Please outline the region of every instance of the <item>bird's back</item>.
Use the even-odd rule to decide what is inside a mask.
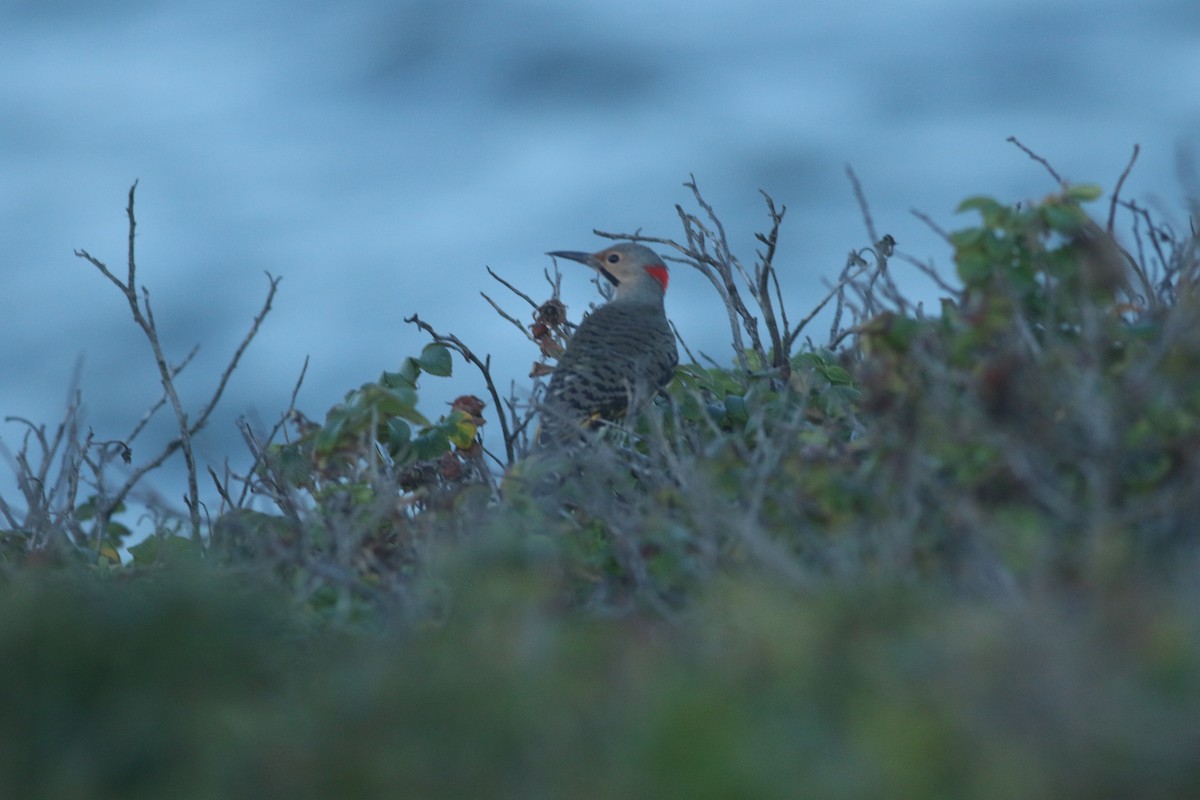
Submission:
[[[613,302],[598,308],[580,324],[554,371],[544,405],[541,441],[552,440],[575,427],[597,419],[616,419],[626,414],[631,397],[640,407],[670,380],[678,359],[674,337],[660,304]]]

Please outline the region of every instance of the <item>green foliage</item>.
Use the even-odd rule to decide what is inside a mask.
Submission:
[[[797,593],[761,577],[728,578],[714,584],[672,625],[641,618],[617,622],[561,613],[542,561],[494,549],[447,570],[456,612],[437,628],[402,632],[315,629],[285,612],[278,597],[247,586],[245,578],[178,568],[120,581],[83,575],[25,576],[0,587],[0,702],[0,794],[6,797],[177,798],[240,797],[795,797],[797,792],[822,797],[1090,798],[1100,796],[1185,797],[1200,791],[1195,749],[1200,740],[1200,641],[1195,603],[1158,601],[1152,592],[1069,614],[1043,600],[1008,608],[949,603],[939,594],[895,586],[830,589],[817,596]]]
[[[879,317],[865,330],[863,380],[875,419],[868,432],[872,457],[889,470],[903,469],[917,484],[899,487],[890,473],[878,476],[878,486],[890,492],[889,509],[914,491],[951,503],[960,519],[940,508],[910,506],[923,522],[918,562],[927,569],[957,562],[964,550],[991,553],[1004,571],[1030,582],[1125,580],[1134,569],[1169,569],[1172,560],[1200,544],[1185,520],[1195,513],[1183,487],[1196,475],[1178,448],[1191,437],[1200,403],[1200,384],[1192,370],[1200,351],[1196,328],[1197,307],[1190,286],[1196,266],[1194,247],[1185,245],[1177,254],[1183,293],[1167,306],[1158,297],[1133,294],[1131,285],[1153,283],[1135,261],[1085,217],[1079,203],[1099,196],[1095,186],[1071,187],[1039,203],[1009,208],[987,198],[970,198],[959,209],[978,211],[984,224],[951,234],[964,289],[959,296],[944,300],[940,319],[918,319],[892,314]],[[971,535],[960,531],[966,519],[975,519]]]
[[[1099,187],[1086,185],[1071,187],[1038,203],[1014,207],[1004,206],[992,198],[979,196],[962,201],[957,210],[979,212],[983,224],[953,232],[949,238],[955,249],[955,263],[972,311],[986,315],[988,327],[1001,325],[1014,314],[1028,315],[1033,321],[1051,330],[1079,324],[1080,301],[1084,292],[1094,293],[1091,299],[1098,303],[1112,302],[1118,276],[1100,274],[1087,249],[1095,228],[1080,203],[1097,199],[1102,193]]]
[[[441,344],[428,344],[418,358],[406,358],[398,371],[383,373],[378,381],[366,384],[346,394],[344,402],[330,409],[322,426],[309,426],[294,443],[273,446],[271,467],[294,483],[314,485],[313,477],[353,477],[384,454],[390,467],[403,468],[434,461],[444,454],[471,449],[482,419],[458,408],[432,422],[418,410],[418,382],[422,372],[443,377],[451,375],[451,353]],[[421,426],[414,433],[413,425]]]
[[[733,368],[684,364],[650,410],[573,448],[533,452],[506,470],[498,492],[483,464],[483,402],[467,395],[436,419],[419,411],[420,377],[450,375],[451,351],[438,342],[349,394],[317,424],[295,414],[296,437],[262,447],[241,501],[230,490],[206,537],[180,537],[177,519],[118,557],[130,533],[91,497],[63,516],[108,521],[96,537],[68,527],[71,559],[20,530],[0,530],[0,732],[0,796],[187,797],[241,796],[796,797],[983,797],[1191,796],[1200,792],[1200,628],[1195,624],[1200,505],[1200,266],[1196,242],[1149,223],[1153,244],[1128,251],[1083,212],[1099,188],[1067,186],[1039,202],[1009,205],[981,195],[962,202],[973,221],[950,235],[959,279],[933,317],[888,289],[884,266],[835,297],[850,320],[830,341],[776,357],[795,336],[752,336]]]
[[[200,544],[185,536],[163,533],[158,535],[149,536],[139,543],[128,548],[133,564],[139,566],[153,566],[165,563],[176,565],[199,560],[204,555]]]
[[[752,422],[785,418],[798,408],[805,407],[809,414],[846,415],[860,396],[848,370],[838,362],[837,355],[827,350],[811,350],[792,357],[786,380],[780,374],[767,371],[745,374],[733,369],[705,368],[695,364],[680,365],[666,391],[682,423],[703,428],[702,422],[723,431],[745,431]]]
[[[322,426],[296,415],[300,435],[292,441],[268,446],[250,482],[256,494],[271,499],[277,508],[270,513],[247,507],[228,508],[214,524],[208,550],[226,563],[267,565],[282,583],[295,588],[305,607],[319,617],[347,621],[391,605],[402,591],[408,603],[419,603],[409,589],[426,533],[438,511],[450,511],[466,488],[481,488],[479,429],[483,402],[467,395],[456,400],[451,411],[432,421],[418,410],[421,375],[450,376],[452,356],[444,345],[430,343],[417,358],[405,358],[399,369],[346,394],[345,400],[328,412]],[[190,557],[193,549],[168,540],[149,540],[132,552],[137,563],[160,563]]]
[[[88,543],[87,555],[92,556],[98,561],[111,565],[119,565],[121,560],[118,550],[130,536],[132,532],[126,525],[110,518],[104,527],[98,542],[94,541]],[[89,521],[95,517],[100,497],[93,494],[84,502],[78,505],[75,510],[75,518],[80,521]],[[126,507],[123,503],[110,510],[114,515],[126,512]]]
[[[297,444],[290,447],[308,454],[319,469],[340,462],[353,462],[362,456],[365,442],[376,441],[383,445],[392,461],[402,466],[435,458],[455,447],[469,447],[474,438],[475,428],[467,414],[456,411],[432,423],[417,410],[419,377],[423,371],[435,376],[450,376],[452,365],[450,352],[441,344],[428,344],[419,358],[406,358],[398,372],[383,372],[378,382],[366,384],[347,394],[345,400],[327,413],[324,425],[308,434]],[[422,426],[414,436],[410,423]]]

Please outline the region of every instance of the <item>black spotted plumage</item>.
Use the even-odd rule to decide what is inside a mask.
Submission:
[[[674,336],[665,316],[663,299],[668,279],[667,269],[661,258],[646,246],[624,242],[594,254],[560,250],[550,255],[581,262],[593,268],[614,286],[613,298],[582,321],[559,359],[542,404],[541,425],[537,440],[540,445],[577,440],[587,427],[595,427],[603,420],[615,420],[628,413],[631,400],[640,409],[670,380],[678,360]]]
[[[555,438],[557,434],[596,419],[613,420],[625,415],[631,397],[639,404],[645,403],[670,380],[678,360],[674,337],[661,308],[655,309],[647,304],[609,304],[596,309],[577,329],[556,368],[546,395],[543,425],[543,440]]]

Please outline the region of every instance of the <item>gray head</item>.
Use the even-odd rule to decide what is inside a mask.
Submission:
[[[661,302],[669,280],[669,271],[663,259],[651,249],[640,244],[625,241],[595,253],[586,253],[575,251],[554,251],[547,254],[556,257],[577,261],[594,269],[614,286],[615,293],[610,302]]]

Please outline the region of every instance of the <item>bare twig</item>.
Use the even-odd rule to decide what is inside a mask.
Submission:
[[[1132,212],[1136,218],[1144,221],[1148,229],[1148,237],[1159,262],[1159,268],[1165,272],[1169,270],[1169,260],[1162,249],[1160,239],[1169,238],[1169,234],[1156,224],[1150,214],[1149,210],[1140,206],[1134,201],[1120,200],[1119,204]]]
[[[756,234],[756,239],[765,245],[766,251],[757,253],[758,259],[755,268],[755,282],[753,295],[763,313],[764,322],[767,326],[773,360],[772,366],[779,371],[782,378],[786,380],[790,374],[789,353],[784,344],[789,330],[777,274],[774,263],[779,231],[787,206],[776,207],[773,199],[765,192],[760,190],[767,204],[771,227],[767,234]],[[778,303],[780,315],[784,327],[781,331],[771,291],[773,287]]]
[[[785,347],[789,350],[804,329],[821,311],[832,299],[842,293],[846,287],[870,269],[871,265],[860,258],[850,258],[847,263],[837,284],[833,286],[822,300],[802,319],[791,333]],[[835,328],[841,314],[837,314],[835,318]],[[857,271],[850,271],[856,267]],[[856,252],[851,256],[857,256]]]
[[[919,260],[899,252],[896,257],[901,260],[910,264],[933,281],[938,288],[948,293],[955,295],[959,293],[960,289],[949,283],[931,264],[927,264]]]
[[[490,296],[481,291],[480,294],[502,318],[506,320],[519,330],[528,339],[533,341],[534,339],[525,325],[502,309]]]
[[[145,318],[141,317],[136,304],[133,306],[135,319],[142,325],[153,350],[161,381],[176,418],[180,433],[180,437],[176,441],[184,456],[187,474],[188,492],[185,498],[191,518],[193,539],[199,542],[201,521],[199,514],[198,478],[187,416],[171,377],[171,368],[167,362],[157,335],[157,329],[150,301],[150,293],[146,287],[142,287]],[[127,209],[131,222],[131,240],[133,225],[133,200],[131,191],[130,203]],[[131,243],[130,252],[130,272],[133,272],[133,248]]]
[[[539,306],[530,296],[516,288],[514,285],[500,276],[489,266],[484,266],[491,277],[511,291],[515,295],[523,300],[536,310]]]
[[[1014,136],[1009,136],[1006,141],[1013,144],[1024,152],[1032,159],[1042,165],[1051,175],[1060,186],[1065,185],[1064,181],[1045,158],[1037,154],[1021,142]]]
[[[138,184],[135,180],[129,191],[126,213],[129,222],[127,279],[124,283],[101,261],[82,249],[74,251],[77,256],[88,261],[120,289],[128,304],[134,320],[142,330],[152,350],[166,401],[170,403],[176,418],[179,436],[168,444],[158,455],[133,471],[124,484],[97,514],[98,523],[102,528],[108,515],[123,502],[127,495],[146,473],[158,467],[177,450],[183,450],[188,476],[188,490],[186,501],[189,511],[193,539],[199,540],[201,523],[196,462],[191,445],[192,437],[203,428],[222,395],[230,377],[271,306],[280,279],[267,274],[270,285],[265,303],[219,379],[213,394],[191,423],[175,388],[174,378],[191,358],[191,354],[177,367],[170,366],[162,350],[147,287],[141,287],[142,297],[139,303],[136,279],[135,236],[137,224],[134,209],[135,192]],[[134,428],[137,433],[144,425],[144,421]]]
[[[290,394],[288,406],[268,432],[262,444],[269,446],[281,432],[287,441],[287,424],[296,418],[296,404],[299,392],[305,379],[310,358],[306,356],[299,374]],[[263,463],[262,459],[265,454],[265,448],[257,450],[250,447],[254,460],[247,472],[248,477],[252,475]],[[251,489],[251,482],[248,478],[242,481],[242,489],[239,496],[237,505],[231,504],[231,508],[239,508],[244,506]],[[249,430],[244,420],[240,420],[238,425],[244,425]],[[247,435],[243,430],[243,439]]]
[[[310,357],[306,355],[300,372],[291,392],[288,407],[280,421],[276,426],[277,429],[283,427],[283,420],[291,417],[295,410],[298,394],[301,388],[306,375],[310,360]]]
[[[1133,149],[1130,159],[1120,176],[1117,182],[1111,197],[1109,213],[1107,221],[1106,230],[1109,235],[1112,235],[1114,231],[1115,216],[1121,190],[1125,181],[1129,175],[1138,157],[1140,150],[1140,146],[1135,143]]]
[[[709,225],[677,204],[676,210],[684,229],[687,245],[682,245],[670,239],[643,236],[639,233],[616,233],[594,230],[595,234],[604,238],[625,240],[669,246],[685,257],[681,261],[696,269],[710,281],[718,293],[727,312],[736,359],[743,370],[751,371],[742,332],[751,339],[751,347],[764,364],[770,362],[759,337],[757,320],[749,310],[741,296],[734,278],[735,271],[741,276],[752,293],[756,292],[756,284],[730,250],[723,226],[711,205],[703,198],[693,176],[683,185],[692,191],[693,197],[708,218]]]
[[[859,180],[853,169],[850,165],[846,165],[845,170],[853,189],[854,194],[867,229],[869,241],[875,242],[879,240],[866,197]]]
[[[916,209],[911,209],[910,213],[923,222],[941,238],[948,243],[951,243],[951,238],[949,233],[942,228],[926,213]]]
[[[153,417],[168,401],[168,395],[165,390],[159,398],[143,415],[132,431],[125,439],[126,443],[132,443]],[[198,343],[179,364],[172,368],[172,378],[177,377],[187,365],[191,362],[198,351],[200,347]]]
[[[503,406],[490,371],[490,354],[481,359],[464,343],[455,335],[444,335],[437,332],[432,326],[420,319],[419,315],[415,314],[405,319],[406,323],[413,324],[425,332],[436,342],[447,346],[454,350],[479,370],[485,380],[486,386],[494,404],[501,427],[504,441],[507,461],[510,466],[515,460],[515,451],[513,438],[502,410]]]
[[[238,346],[221,376],[211,397],[198,416],[188,433],[194,434],[204,426],[220,399],[231,375],[238,365],[243,354],[256,335],[263,321],[272,308],[273,300],[282,277],[276,277],[268,272],[264,272],[269,282],[267,296],[261,308],[252,321],[250,328]]]
[[[231,509],[235,507],[226,487],[220,481],[219,477],[210,464],[207,470],[218,493],[221,498],[223,504],[227,507]]]
[[[674,334],[676,340],[682,348],[689,359],[689,363],[698,363],[683,339],[673,321],[668,320],[668,323]]]

